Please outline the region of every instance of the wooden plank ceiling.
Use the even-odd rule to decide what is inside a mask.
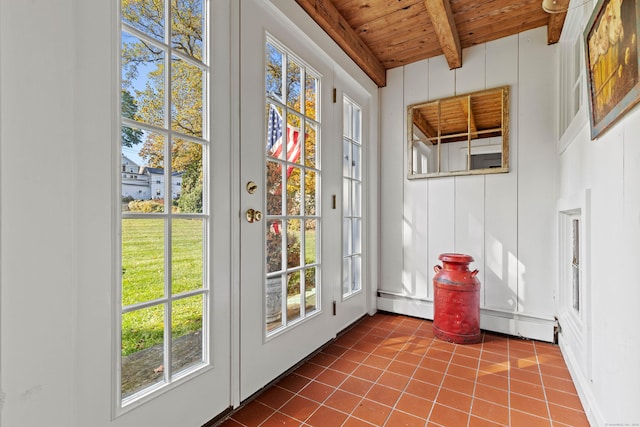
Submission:
[[[548,43],[553,44],[559,40],[566,13],[550,14],[541,9],[542,0],[295,0],[299,5],[314,19],[369,76],[380,88],[386,84],[386,70],[421,60],[444,54],[451,69],[463,66],[461,49],[501,38],[534,28],[548,25]],[[570,0],[556,0],[556,3],[568,4]]]

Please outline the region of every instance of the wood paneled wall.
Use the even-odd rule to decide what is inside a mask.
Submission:
[[[433,266],[440,263],[437,257],[444,252],[460,252],[472,255],[476,260],[471,266],[480,270],[483,327],[548,340],[554,312],[556,241],[555,226],[557,159],[554,133],[555,125],[555,49],[546,45],[546,30],[541,28],[463,50],[463,68],[450,71],[443,56],[388,70],[387,85],[381,92],[381,242],[382,256],[379,307],[429,318],[432,314],[430,303],[433,299]],[[410,180],[406,179],[406,106],[413,103],[501,86],[510,85],[510,173],[503,174]],[[530,330],[531,323],[545,324],[540,331]],[[529,319],[520,324],[512,319]],[[388,305],[384,298],[397,300]]]

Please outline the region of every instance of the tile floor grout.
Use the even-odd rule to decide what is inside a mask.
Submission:
[[[447,343],[433,337],[430,321],[386,313],[379,313],[362,320],[276,384],[256,397],[222,423],[223,427],[288,425],[303,426],[395,426],[399,420],[404,420],[402,425],[458,427],[535,425],[522,422],[553,426],[589,426],[585,416],[574,388],[572,393],[556,388],[569,386],[561,382],[545,385],[544,361],[554,361],[547,372],[570,378],[557,346],[486,332],[482,332],[482,342],[474,345],[459,345]],[[282,395],[280,405],[264,403],[268,395]],[[548,390],[556,390],[555,397],[564,399],[552,409]],[[427,414],[411,406],[410,402],[431,404]],[[452,421],[462,412],[460,408],[467,408],[464,420]],[[506,393],[506,406],[494,400]],[[475,364],[463,365],[468,357],[476,358]],[[546,410],[541,413],[533,411],[543,403]],[[343,408],[335,400],[350,400]],[[537,377],[540,385],[530,382],[531,375]],[[541,387],[543,401],[534,391]],[[458,404],[454,397],[470,403]],[[527,399],[527,408],[522,407],[523,399]],[[430,382],[441,376],[437,385]],[[567,416],[572,416],[570,424],[566,423]],[[512,372],[518,372],[518,378],[513,378]],[[304,410],[298,404],[308,404]],[[560,376],[557,381],[568,381]],[[506,386],[494,387],[505,382]],[[322,421],[315,419],[324,416]]]

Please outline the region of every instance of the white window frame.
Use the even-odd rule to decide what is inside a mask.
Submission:
[[[118,237],[115,278],[116,298],[114,320],[114,343],[113,347],[114,365],[114,413],[117,417],[170,390],[182,383],[206,371],[210,364],[209,344],[210,304],[210,270],[211,220],[209,198],[209,165],[207,160],[210,147],[210,57],[210,0],[203,0],[202,12],[203,18],[203,48],[201,61],[177,51],[170,45],[171,1],[165,0],[165,41],[159,41],[130,26],[122,21],[121,3],[118,2],[118,20],[117,59],[119,77],[122,70],[121,53],[122,33],[126,32],[162,50],[166,66],[164,76],[164,126],[156,126],[139,122],[122,116],[119,102],[117,111],[120,126],[128,126],[150,132],[158,133],[164,136],[164,194],[171,195],[171,149],[174,138],[202,145],[203,192],[202,213],[172,213],[170,201],[166,203],[164,212],[148,214],[122,212],[119,205],[116,229]],[[164,297],[153,300],[122,307],[122,219],[161,219],[165,220],[164,233]],[[122,314],[160,305],[164,310],[164,347],[163,380],[140,390],[123,399],[121,392],[122,359],[121,354]],[[203,73],[202,88],[202,137],[196,137],[173,131],[171,123],[171,73],[172,57],[177,57],[201,69]],[[198,219],[203,221],[202,287],[176,295],[172,291],[171,255],[172,251],[172,224],[174,219]],[[172,324],[171,309],[173,302],[201,294],[203,300],[202,315],[202,361],[176,373],[172,372]],[[117,173],[117,193],[121,192],[122,176]],[[120,76],[117,85],[117,98],[119,101],[122,84]],[[119,138],[115,144],[118,152],[122,154],[121,143]]]
[[[558,44],[558,83],[559,87],[558,94],[558,152],[562,153],[571,143],[588,122],[588,110],[585,66],[583,37],[582,32],[585,23],[589,16],[590,12],[588,4],[570,8],[566,16],[561,38]],[[578,102],[576,106],[576,97]]]
[[[316,263],[307,264],[305,260],[300,266],[289,268],[287,264],[286,246],[282,252],[282,270],[275,273],[265,273],[264,278],[263,295],[265,307],[267,296],[267,279],[278,275],[282,276],[283,289],[282,294],[282,313],[283,317],[281,325],[269,330],[265,315],[264,334],[265,342],[273,339],[285,332],[322,312],[322,276],[323,272],[321,235],[323,229],[322,188],[322,165],[321,161],[322,147],[322,122],[321,111],[322,99],[321,95],[323,82],[322,75],[287,46],[270,33],[265,33],[264,48],[264,67],[265,73],[267,66],[267,55],[266,48],[268,43],[283,53],[283,92],[280,99],[275,95],[264,93],[265,105],[271,103],[283,112],[282,120],[284,125],[283,136],[286,140],[288,111],[300,117],[301,123],[300,129],[303,147],[300,156],[304,156],[305,140],[304,131],[306,122],[313,123],[317,127],[316,166],[312,167],[306,166],[303,159],[298,163],[291,163],[286,157],[285,150],[285,159],[265,158],[265,169],[267,161],[276,161],[283,164],[283,171],[290,165],[301,169],[300,191],[304,196],[305,192],[304,171],[309,170],[314,171],[316,175],[316,212],[315,216],[306,215],[304,211],[299,215],[288,215],[283,205],[283,215],[266,215],[263,223],[267,224],[269,220],[280,220],[282,224],[283,234],[287,229],[286,223],[289,218],[300,219],[302,228],[307,218],[316,219]],[[302,114],[287,105],[286,80],[286,65],[290,59],[301,68],[301,82],[305,84],[307,74],[317,79],[315,119],[310,118],[306,113]],[[301,293],[300,316],[292,320],[287,319],[287,303],[286,278],[290,272],[300,271]],[[310,267],[315,268],[316,308],[309,313],[306,312],[305,297],[305,271]],[[301,237],[300,246],[300,253],[303,260],[305,256],[305,239]],[[300,102],[306,106],[305,91],[301,89]],[[265,130],[265,141],[267,124],[266,121],[263,126]],[[267,207],[266,193],[263,203]],[[286,178],[283,183],[286,194]]]
[[[364,116],[362,107],[347,95],[343,93],[343,110],[346,103],[350,104],[353,112],[354,107],[359,111],[360,117],[358,124],[359,127],[358,134],[360,138],[358,142],[352,138],[344,135],[344,123],[346,112],[343,111],[342,136],[342,146],[344,147],[345,138],[349,140],[352,148],[355,144],[360,147],[360,177],[358,178],[343,175],[342,179],[343,183],[342,188],[343,194],[344,192],[345,182],[349,182],[349,187],[352,188],[352,184],[357,181],[360,185],[360,190],[358,203],[360,207],[359,215],[345,215],[345,208],[343,205],[342,214],[342,224],[344,225],[345,220],[360,219],[360,251],[357,253],[351,252],[347,254],[344,251],[345,239],[350,238],[346,234],[343,225],[342,230],[343,249],[341,266],[342,274],[341,296],[343,301],[357,295],[363,291],[364,257],[364,218],[365,214],[364,191],[365,161],[367,156],[363,139],[363,120]],[[359,281],[357,289],[354,289],[353,274],[354,268],[352,262],[350,262],[351,272],[344,271],[344,262],[347,258],[353,261],[356,257],[360,261],[359,274]],[[344,280],[349,280],[351,284],[348,292],[345,292]],[[352,193],[348,204],[352,205],[354,201],[354,196]],[[352,127],[354,117],[352,113],[349,117]],[[344,194],[342,200],[346,200]]]

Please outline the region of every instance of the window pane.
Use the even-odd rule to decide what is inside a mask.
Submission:
[[[305,220],[305,265],[314,264],[317,262],[317,226],[316,228],[317,220]]]
[[[300,305],[301,297],[301,289],[300,270],[287,274],[287,301],[286,305],[287,307],[287,323],[297,319],[301,317],[301,309]]]
[[[345,98],[343,101],[343,136],[347,139],[352,138],[352,118],[351,120],[352,112],[352,104]]]
[[[318,118],[317,109],[317,99],[318,83],[318,79],[308,74],[306,76],[305,103],[306,104],[305,115],[308,117],[315,120]]]
[[[310,268],[305,270],[305,309],[307,315],[318,308],[318,299],[316,283],[316,268]]]
[[[357,219],[353,219],[352,222],[352,254],[356,254],[361,252],[361,220]]]
[[[305,166],[313,168],[316,168],[318,164],[317,159],[318,131],[317,133],[318,126],[315,124],[307,122],[305,125],[305,139],[304,150]]]
[[[182,139],[176,139],[173,145],[172,152],[172,158],[171,197],[173,204],[177,209],[173,208],[175,213],[203,213],[203,166],[202,157],[203,149],[202,145]]]
[[[267,41],[266,48],[266,95],[283,103],[282,95],[283,93],[282,84],[283,53],[270,43]]]
[[[164,308],[161,304],[151,307],[122,314],[121,372],[121,389],[122,397],[125,398],[136,392],[155,384],[164,381],[163,367],[164,359]]]
[[[182,370],[186,369],[203,361],[203,295],[196,295],[191,297],[180,299],[172,303],[172,371],[174,375]]]
[[[286,161],[293,163],[301,163],[301,150],[303,149],[301,145],[303,142],[300,136],[300,132],[302,121],[301,117],[297,115],[289,113],[287,116],[287,129],[286,138],[287,144]]]
[[[352,267],[353,271],[351,287],[351,292],[358,292],[361,288],[361,256],[357,255],[352,258]]]
[[[351,193],[352,187],[351,185],[352,181],[348,179],[343,179],[343,216],[352,216],[352,195]]]
[[[299,112],[302,112],[301,97],[300,88],[301,90],[301,66],[291,60],[289,60],[287,70],[287,106]]]
[[[164,297],[164,227],[165,223],[163,219],[122,219],[122,305],[127,306]]]
[[[351,224],[351,220],[347,219],[343,219],[343,228],[342,232],[343,236],[343,256],[347,256],[352,254],[352,244],[351,246],[352,239]]]
[[[298,219],[289,219],[287,222],[287,268],[294,268],[302,265],[301,252],[301,221]]]
[[[352,170],[351,143],[346,137],[343,141],[343,177],[352,177]]]
[[[199,219],[175,219],[172,223],[172,293],[177,294],[202,288],[204,284],[203,277],[203,249],[204,231],[203,220]]]
[[[171,80],[171,126],[173,130],[187,135],[199,137],[203,137],[203,72],[200,68],[177,57],[172,57]]]
[[[361,216],[361,183],[357,181],[352,181],[352,192],[351,196],[352,206],[352,216]]]
[[[132,118],[140,122],[163,127],[165,107],[164,102],[164,87],[165,53],[161,48],[149,43],[144,43],[135,36],[123,31],[121,39],[121,55],[122,66],[121,71],[122,91],[127,93],[132,99],[125,104],[125,98],[122,99],[123,107],[123,117]],[[126,115],[132,107],[134,111],[130,116]]]
[[[282,220],[267,220],[266,237],[266,269],[267,273],[282,271],[282,249],[283,245],[282,238]]]
[[[266,318],[267,332],[282,326],[283,319],[282,314],[282,275],[271,277],[266,278]]]
[[[352,160],[351,164],[353,169],[352,175],[351,176],[355,179],[361,179],[361,147],[356,144],[352,144]]]
[[[283,188],[282,167],[281,163],[270,161],[266,161],[266,199],[267,215],[282,215],[282,200]]]
[[[266,152],[268,156],[283,159],[282,146],[283,125],[282,114],[282,109],[274,104],[268,103],[267,108],[267,131]]]
[[[352,275],[351,260],[350,256],[343,259],[342,274],[342,285],[343,295],[348,295],[351,291],[351,279]]]
[[[148,132],[124,126],[122,126],[122,149],[120,169],[121,183],[122,211],[150,213],[163,212],[164,208],[163,198],[164,192],[164,136],[154,132]],[[136,142],[129,144],[132,139]]]
[[[171,39],[173,48],[185,54],[200,60],[203,59],[203,0],[171,0],[172,14],[172,24]]]
[[[287,169],[287,215],[302,215],[301,202],[301,169],[298,167],[289,166]]]
[[[135,0],[121,0],[122,18],[122,22],[131,26],[145,34],[154,38],[160,41],[164,40],[164,0],[149,0],[145,1]]]
[[[361,110],[355,107],[353,109],[352,139],[354,142],[361,143]]]
[[[306,170],[305,174],[305,178],[304,187],[305,195],[304,199],[305,209],[305,215],[311,216],[316,215],[316,202],[317,174],[313,171]]]

